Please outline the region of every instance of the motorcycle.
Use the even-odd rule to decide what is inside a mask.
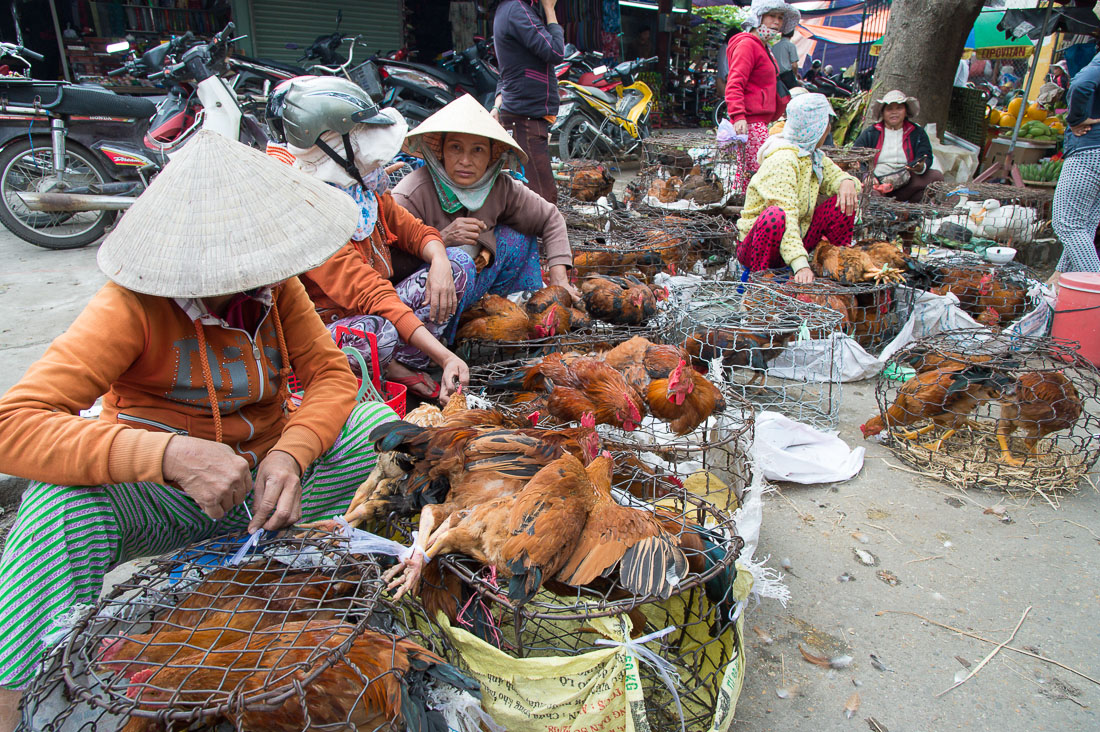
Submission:
[[[656,62],[657,57],[622,62],[601,76],[602,80],[617,79],[620,83],[609,92],[595,85],[583,85],[566,80],[559,82],[561,101],[556,121],[551,128],[551,134],[557,134],[561,159],[598,159],[605,154],[622,155],[632,153],[649,134],[648,119],[654,93],[644,82],[635,80],[635,75],[642,69]]]
[[[159,106],[140,98],[128,97],[64,82],[27,79],[0,79],[0,94],[4,101],[4,117],[0,122],[0,222],[20,238],[45,248],[64,249],[84,246],[98,239],[121,211],[129,207],[176,150],[198,129],[208,129],[263,148],[267,138],[254,120],[243,115],[234,94],[215,72],[231,40],[232,22],[210,42],[192,45],[194,38],[188,34],[155,47],[111,73],[171,81],[174,86]]]
[[[489,43],[484,39],[478,38],[474,45],[461,52],[451,51],[445,52],[438,66],[455,76],[455,97],[467,92],[475,97],[485,108],[491,109],[495,101],[496,91],[500,76],[499,72],[491,61]],[[390,65],[398,62],[390,59]]]
[[[607,68],[604,55],[599,52],[592,51],[582,52],[572,44],[565,45],[563,61],[555,66],[555,76],[559,82],[566,80],[574,82],[584,86],[595,86],[607,91],[621,83],[618,79],[606,77]]]

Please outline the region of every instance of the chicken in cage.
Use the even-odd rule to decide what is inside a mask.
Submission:
[[[923,472],[959,486],[1036,492],[1048,498],[1061,491],[1073,491],[1100,454],[1098,431],[1100,371],[1078,354],[1076,344],[1050,339],[993,334],[986,330],[962,330],[943,333],[917,342],[893,355],[883,373],[909,375],[908,381],[881,379],[876,390],[880,411],[861,427],[866,438],[883,432],[900,457]]]
[[[370,556],[349,553],[345,537],[311,530],[295,536],[277,535],[250,546],[223,539],[209,540],[147,565],[116,587],[72,626],[27,694],[23,716],[29,729],[120,728],[128,732],[184,728],[196,723],[211,729],[224,722],[238,729],[296,731],[329,727],[368,730],[412,729],[455,730],[446,708],[461,700],[465,709],[480,708],[479,684],[445,660],[446,647],[432,631],[431,621],[414,602],[397,604],[383,598],[382,567]],[[466,714],[458,729],[479,730],[483,714]]]
[[[577,202],[592,203],[611,194],[616,181],[605,164],[587,160],[569,160],[553,164],[555,178],[560,196]]]
[[[740,644],[736,622],[739,600],[737,558],[744,544],[730,515],[686,490],[678,490],[653,501],[642,501],[630,495],[617,496],[618,501],[648,515],[675,544],[686,563],[667,597],[641,597],[627,588],[623,567],[579,584],[577,574],[545,577],[540,591],[522,603],[515,602],[502,572],[470,557],[465,549],[432,562],[419,588],[424,607],[440,609],[452,628],[461,628],[507,654],[522,678],[525,660],[551,656],[573,657],[607,648],[600,643],[606,634],[604,621],[622,619],[622,632],[626,639],[660,638],[649,646],[660,661],[641,664],[637,671],[643,688],[638,707],[653,729],[708,729],[722,698],[720,688],[732,662],[739,660]],[[680,678],[672,690],[662,682],[660,664]],[[590,564],[614,546],[614,541],[594,551]],[[531,540],[536,543],[547,538],[537,533]]]
[[[951,200],[939,203],[929,202],[902,202],[886,196],[872,195],[865,198],[856,226],[856,235],[862,239],[879,239],[891,241],[898,240],[906,252],[912,251],[919,241],[927,241],[931,238],[927,222],[958,213]],[[952,232],[953,224],[947,226],[941,234]]]
[[[773,409],[799,421],[825,428],[835,427],[839,414],[839,364],[833,354],[834,342],[829,335],[840,331],[842,315],[834,309],[792,298],[771,287],[753,282],[739,283],[702,281],[673,294],[671,316],[664,335],[670,342],[681,343],[696,370],[706,373],[725,392],[730,391],[761,409]],[[809,340],[819,342],[824,351],[827,372],[822,380],[810,380],[802,373],[810,362],[820,360],[821,353],[799,347],[801,343]],[[789,379],[770,374],[772,364],[782,352],[793,360]]]
[[[931,292],[940,295],[951,293],[959,299],[959,307],[981,324],[997,330],[1003,329],[1040,304],[1041,296],[1032,292],[1039,280],[1034,272],[1022,264],[1011,262],[1000,265],[991,264],[974,255],[961,252],[951,255],[928,260],[931,273]]]
[[[736,191],[744,188],[738,185],[748,169],[748,146],[741,144],[721,144],[713,133],[703,132],[672,133],[664,132],[647,139],[643,144],[645,155],[645,165],[629,187],[626,198],[634,203],[659,209],[689,211],[722,208]]]

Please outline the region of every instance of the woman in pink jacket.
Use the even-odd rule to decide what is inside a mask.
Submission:
[[[752,175],[758,167],[757,152],[768,136],[768,125],[783,115],[789,95],[784,87],[780,87],[778,77],[780,71],[768,47],[781,40],[783,34],[794,30],[800,19],[799,11],[781,0],[753,0],[748,17],[742,24],[745,31],[732,37],[726,48],[729,72],[725,93],[728,115],[736,133],[748,136],[748,146],[734,182],[736,192],[743,194]]]

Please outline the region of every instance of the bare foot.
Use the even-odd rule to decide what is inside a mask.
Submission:
[[[388,379],[405,385],[411,393],[426,400],[439,396],[440,388],[426,373],[411,370],[395,361],[390,363],[386,370],[386,375]]]

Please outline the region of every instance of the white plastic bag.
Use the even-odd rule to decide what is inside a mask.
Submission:
[[[899,333],[883,350],[879,357],[884,363],[895,353],[914,341],[938,333],[949,330],[973,328],[984,328],[965,312],[959,308],[959,300],[952,292],[942,296],[929,292],[920,292],[915,301],[911,314]]]
[[[846,382],[862,380],[877,375],[883,366],[884,362],[870,354],[848,335],[843,333],[831,333],[827,339],[796,341],[789,344],[769,365],[768,375],[786,379],[816,382]]]
[[[779,480],[806,484],[827,483],[847,480],[858,474],[862,467],[865,448],[859,447],[852,449],[833,432],[824,432],[775,412],[763,411],[756,416],[755,435],[752,453],[755,466],[763,471],[763,476],[769,480]]]

